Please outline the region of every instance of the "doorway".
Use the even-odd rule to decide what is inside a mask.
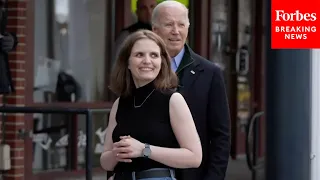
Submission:
[[[226,179],[229,180],[247,180],[253,178],[247,163],[246,138],[248,131],[248,124],[251,118],[256,114],[264,110],[263,88],[264,80],[264,75],[263,73],[264,65],[262,41],[263,37],[262,31],[263,23],[263,16],[262,5],[252,0],[213,0],[211,6],[212,16],[211,30],[212,28],[211,57],[212,61],[222,68],[225,76],[226,85],[229,101],[231,120],[231,139],[232,147],[230,155],[230,161]],[[257,153],[259,157],[263,157],[264,131],[263,118],[259,120]]]

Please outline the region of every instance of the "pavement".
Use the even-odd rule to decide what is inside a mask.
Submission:
[[[251,171],[249,169],[247,165],[246,160],[230,160],[226,175],[226,179],[224,180],[253,180],[252,177]],[[254,180],[264,180],[264,172],[265,171],[261,170],[257,172],[257,178]]]

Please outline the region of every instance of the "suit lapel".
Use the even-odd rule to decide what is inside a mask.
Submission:
[[[194,63],[184,69],[182,73],[183,73],[181,80],[180,78],[182,89],[188,90],[190,87],[195,81],[198,77],[200,73],[199,64],[195,64],[197,63],[195,61]]]
[[[185,44],[186,49],[185,47],[186,50],[180,65],[179,66],[176,72],[179,78],[180,83],[179,84],[179,88],[178,88],[180,92],[186,90],[190,88],[190,87],[195,81],[203,69],[200,67],[200,63],[195,59],[193,58],[191,49],[186,45]]]

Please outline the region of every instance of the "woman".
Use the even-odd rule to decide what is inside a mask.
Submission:
[[[104,146],[104,151],[101,156],[100,160],[102,167],[106,170],[115,172],[115,180],[174,180],[174,168],[195,168],[200,166],[202,159],[202,152],[201,143],[190,111],[182,95],[173,91],[178,85],[176,76],[170,67],[170,58],[165,48],[165,45],[161,38],[151,31],[146,30],[142,30],[134,33],[128,37],[119,53],[119,57],[117,61],[113,74],[110,88],[120,96],[114,103],[110,113],[109,122],[106,133],[106,138]]]

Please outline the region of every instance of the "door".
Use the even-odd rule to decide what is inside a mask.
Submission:
[[[212,25],[211,60],[223,69],[225,77],[230,109],[232,142],[231,156],[234,160],[238,158],[245,159],[245,144],[246,128],[249,120],[253,114],[261,110],[263,102],[262,99],[263,70],[261,41],[262,37],[262,25],[256,23],[262,22],[262,8],[251,0],[212,0]]]
[[[237,83],[236,60],[236,56],[238,45],[238,17],[237,19],[238,13],[238,0],[213,0],[211,6],[212,18],[211,16],[212,21],[211,25],[212,27],[211,58],[211,60],[219,66],[223,70],[225,78],[230,110],[231,120],[231,133],[232,137],[231,140],[232,144],[231,155],[234,159],[236,157],[237,151],[238,140],[237,135],[238,130],[237,129]]]

